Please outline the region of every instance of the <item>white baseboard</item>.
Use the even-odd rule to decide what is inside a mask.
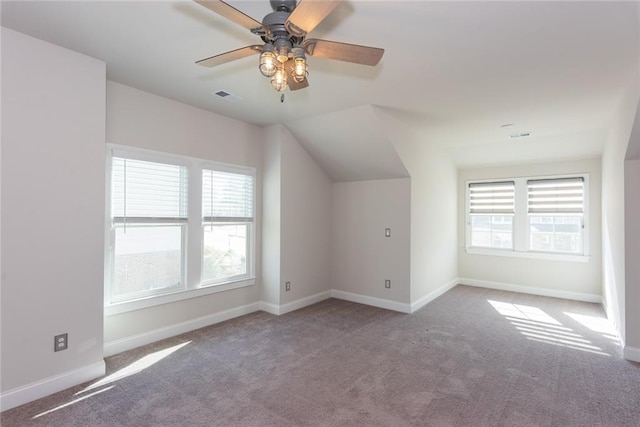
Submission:
[[[125,338],[108,342],[104,346],[104,356],[107,357],[125,351],[194,330],[258,311],[261,309],[261,303],[256,302],[251,304],[246,305],[183,322]]]
[[[40,380],[0,394],[0,411],[4,411],[30,402],[97,378],[105,375],[106,367],[104,361],[100,361],[90,365]]]
[[[327,299],[331,297],[331,291],[327,291],[319,293],[294,301],[279,306],[279,314],[284,314],[319,302]]]
[[[623,346],[623,357],[627,360],[640,363],[640,348],[633,347],[627,346]]]
[[[377,307],[400,312],[403,313],[411,313],[411,308],[410,304],[402,303],[394,301],[383,299],[347,292],[336,290],[330,290],[331,297]]]
[[[602,304],[603,300],[601,295],[566,291],[511,284],[464,278],[459,278],[458,283],[464,285],[521,293],[559,298],[586,302]]]
[[[261,310],[274,315],[280,315],[280,306],[278,305],[262,301],[260,303],[259,301],[260,309]]]
[[[416,301],[411,304],[410,312],[412,313],[418,310],[445,293],[454,287],[459,283],[459,279],[455,278],[443,286],[422,297]]]

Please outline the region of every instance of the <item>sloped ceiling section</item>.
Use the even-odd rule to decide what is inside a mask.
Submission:
[[[289,122],[285,125],[290,131],[334,182],[341,182],[401,178],[410,176],[380,122],[376,113],[370,104],[314,117]]]
[[[626,160],[633,160],[640,159],[640,103],[638,103],[629,142],[627,149],[626,156]]]

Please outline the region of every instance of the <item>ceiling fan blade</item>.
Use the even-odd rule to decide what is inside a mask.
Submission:
[[[306,76],[303,81],[299,82],[295,80],[292,76],[294,69],[295,65],[293,60],[288,60],[285,64],[287,68],[287,72],[288,76],[288,85],[290,90],[293,91],[305,88],[309,86],[309,82]]]
[[[242,26],[247,29],[251,30],[262,27],[262,24],[244,13],[225,2],[221,0],[193,0],[197,3],[233,22]]]
[[[378,64],[384,53],[384,49],[359,45],[316,39],[306,39],[303,45],[307,53],[312,56],[349,62],[365,65],[374,66]]]
[[[305,78],[302,82],[298,82],[293,79],[289,79],[288,84],[290,91],[294,91],[308,87],[309,85],[308,79],[305,76]]]
[[[196,64],[207,67],[213,67],[229,62],[249,56],[256,54],[261,53],[263,46],[259,45],[251,45],[245,47],[220,54],[211,57],[196,61]]]
[[[301,0],[295,8],[285,23],[287,29],[293,36],[302,37],[311,32],[321,21],[325,19],[342,0]]]

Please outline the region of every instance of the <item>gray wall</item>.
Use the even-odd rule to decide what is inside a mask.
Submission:
[[[104,260],[105,66],[103,62],[2,28],[2,157],[1,172],[2,236],[1,333],[2,337],[1,386],[4,409],[24,398],[35,399],[42,390],[53,392],[104,372],[103,351],[103,264]],[[54,353],[54,334],[69,333],[68,350]],[[27,386],[40,381],[41,388],[32,392]]]
[[[333,187],[332,240],[332,281],[333,289],[365,296],[410,304],[410,222],[411,200],[411,180],[407,178],[395,179],[334,183]],[[385,237],[385,228],[391,228],[391,237]],[[391,288],[385,288],[385,279],[391,280]]]
[[[331,289],[331,262],[330,253],[331,231],[331,181],[289,131],[283,125],[273,125],[266,129],[266,141],[264,155],[264,171],[265,199],[263,216],[265,220],[264,245],[265,249],[262,293],[267,310],[278,313],[280,309],[287,310],[286,304],[294,303],[319,294],[325,293]],[[290,291],[285,290],[286,281],[291,283]]]

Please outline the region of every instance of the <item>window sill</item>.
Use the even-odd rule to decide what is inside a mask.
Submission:
[[[192,289],[182,290],[167,294],[146,297],[134,300],[105,305],[104,310],[104,315],[109,316],[132,311],[165,304],[188,299],[250,286],[255,285],[255,278],[250,278],[238,281],[221,283],[213,285],[207,285]]]
[[[466,248],[466,254],[478,255],[499,256],[520,258],[535,259],[558,261],[588,263],[590,259],[590,256],[584,255],[575,255],[555,253],[531,252],[508,250],[481,248]]]

